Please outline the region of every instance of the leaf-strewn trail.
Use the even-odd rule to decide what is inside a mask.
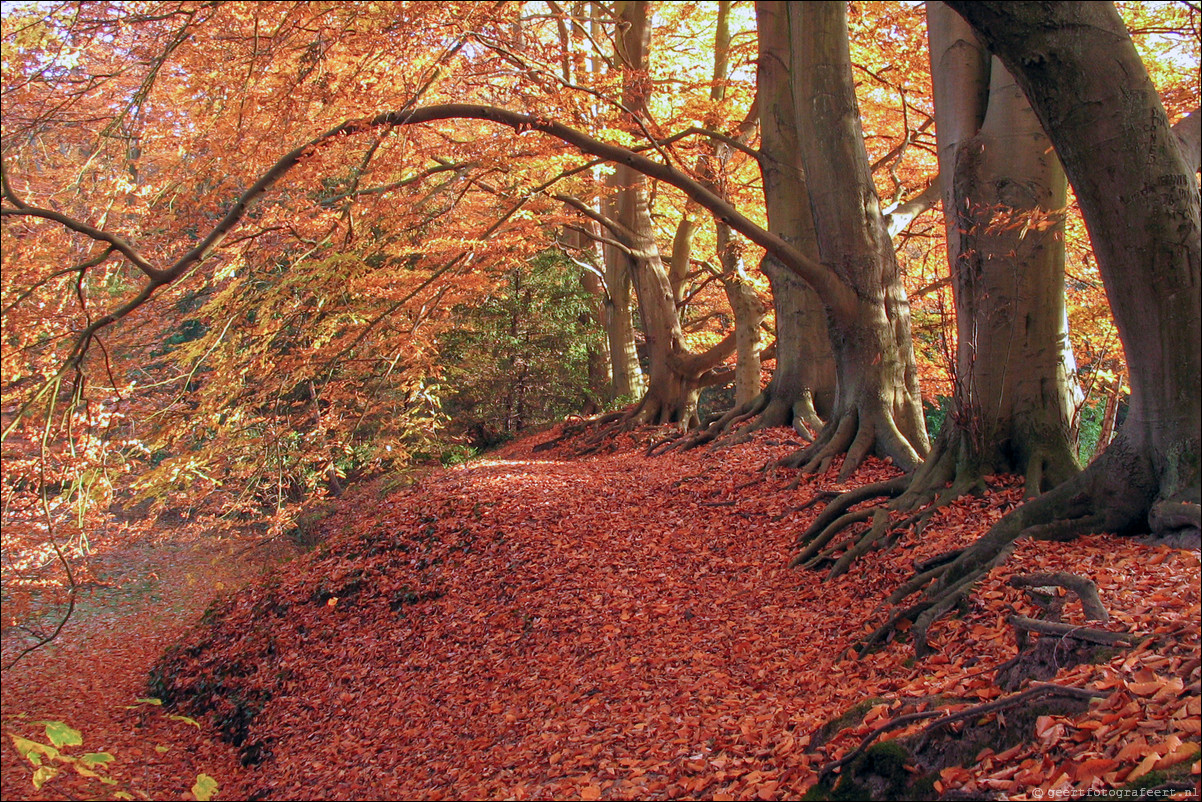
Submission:
[[[1097,689],[1104,698],[1078,713],[1042,715],[1018,743],[974,749],[967,768],[945,767],[934,778],[934,792],[955,788],[1022,798],[1040,790],[1118,787],[1157,768],[1197,780],[1199,730],[1198,553],[1106,537],[1024,545],[977,590],[970,610],[933,628],[936,654],[915,663],[908,643],[856,658],[851,647],[881,621],[880,600],[911,574],[914,562],[969,543],[1018,499],[1020,488],[1001,482],[989,496],[965,499],[941,512],[926,531],[828,584],[816,573],[786,569],[793,538],[822,505],[799,509],[829,478],[788,489],[795,472],[759,473],[763,464],[795,447],[779,429],[733,449],[645,458],[641,447],[586,459],[531,453],[532,440],[383,497],[360,493],[324,522],[330,536],[319,549],[287,565],[271,582],[236,594],[166,662],[153,691],[184,704],[180,711],[199,718],[202,712],[239,741],[245,769],[206,732],[175,726],[176,744],[201,750],[224,798],[316,799],[651,798],[779,799],[797,797],[816,781],[818,770],[895,715],[941,705],[955,710],[999,698],[994,669],[1017,652],[1008,615],[1036,615],[1023,593],[1005,583],[1010,574],[1065,569],[1094,578],[1113,619],[1105,627],[1132,634],[1135,644],[1098,664],[1063,669],[1054,683]],[[136,679],[164,638],[156,634],[152,647],[121,659],[113,696],[144,695]],[[111,722],[149,750],[165,718],[139,713]],[[140,786],[149,796],[178,796],[195,774],[172,786]],[[876,462],[857,475],[856,481],[887,476],[891,467]],[[859,714],[821,733],[819,728],[859,704]],[[1083,621],[1075,598],[1066,605],[1065,621]],[[5,795],[18,794],[7,754]]]
[[[60,635],[46,647],[28,654],[4,673],[3,698],[2,797],[8,799],[113,798],[112,793],[127,793],[135,798],[184,799],[199,773],[230,777],[241,769],[235,755],[209,731],[170,717],[161,707],[135,704],[137,699],[147,697],[146,676],[154,661],[198,618],[213,598],[225,589],[243,586],[279,558],[279,549],[246,549],[248,544],[205,537],[197,527],[183,525],[132,540],[126,532],[108,531],[93,536],[93,554],[85,564],[75,566],[81,580],[76,609]],[[82,733],[83,745],[67,752],[107,752],[115,757],[107,773],[119,783],[111,788],[77,775],[66,766],[37,793],[31,784],[33,769],[15,750],[11,735],[46,741],[39,720],[61,721]],[[4,656],[6,665],[25,642],[6,638]],[[50,632],[62,610],[54,607],[40,629]]]

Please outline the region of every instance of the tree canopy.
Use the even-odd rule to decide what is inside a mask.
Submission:
[[[874,455],[901,472],[840,494],[798,535],[792,562],[841,574],[867,553],[895,544],[966,493],[985,492],[1000,473],[1023,476],[1027,502],[952,555],[939,555],[888,597],[894,606],[869,643],[909,632],[921,652],[930,626],[1025,537],[1066,538],[1099,531],[1196,537],[1200,522],[1199,82],[1202,13],[1196,3],[1025,3],[271,2],[140,1],[4,4],[2,45],[2,399],[5,590],[34,586],[47,571],[73,589],[72,562],[101,523],[149,515],[204,522],[211,532],[298,533],[349,487],[455,461],[524,432],[568,420],[548,447],[576,436],[580,454],[616,447],[616,438],[648,423],[647,454],[737,444],[761,429],[784,426],[805,442],[773,464],[847,481]]]

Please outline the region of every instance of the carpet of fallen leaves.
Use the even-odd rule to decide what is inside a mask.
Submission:
[[[48,645],[29,654],[3,673],[3,744],[0,748],[0,795],[4,799],[187,799],[199,773],[222,778],[242,770],[235,753],[205,725],[171,717],[172,712],[136,700],[147,697],[147,673],[161,654],[189,628],[218,594],[247,584],[290,553],[279,544],[213,538],[201,527],[184,524],[164,526],[153,532],[123,523],[93,535],[91,556],[77,565],[78,595],[75,609],[61,633]],[[80,732],[83,744],[62,750],[65,754],[109,753],[114,759],[100,770],[117,784],[110,786],[75,773],[71,764],[44,760],[60,771],[37,792],[30,783],[35,769],[18,754],[13,735],[49,745],[42,721],[58,721]],[[6,666],[30,641],[17,633],[5,632],[3,658]],[[38,630],[49,633],[66,608],[52,604]]]
[[[838,467],[791,490],[796,472],[760,470],[798,445],[778,429],[735,448],[644,458],[645,438],[625,434],[613,453],[573,460],[565,449],[534,453],[535,438],[389,493],[360,490],[323,523],[329,538],[266,581],[231,596],[173,653],[151,691],[137,685],[171,627],[128,619],[102,637],[106,663],[57,669],[78,672],[22,693],[51,695],[35,715],[69,719],[80,729],[107,727],[105,743],[120,742],[140,771],[125,779],[134,796],[184,799],[198,769],[217,777],[222,798],[305,799],[777,799],[797,797],[815,782],[818,770],[897,714],[942,705],[952,712],[1004,696],[993,683],[994,669],[1017,653],[1008,615],[1038,613],[1006,580],[1016,573],[1064,569],[1093,578],[1113,619],[1103,627],[1130,634],[1134,644],[1104,663],[1066,668],[1051,681],[1099,690],[1106,696],[1076,716],[1041,716],[1024,742],[1004,750],[985,749],[971,767],[944,769],[935,789],[1034,798],[1124,786],[1155,769],[1174,769],[1197,782],[1200,726],[1199,553],[1101,535],[1064,543],[1025,543],[978,587],[967,610],[932,629],[933,655],[915,662],[910,644],[897,643],[858,659],[852,647],[886,617],[878,602],[911,575],[914,562],[972,542],[1022,495],[1012,479],[998,478],[987,495],[962,499],[889,551],[871,553],[849,574],[827,583],[821,574],[786,569],[794,538],[822,508],[802,505],[818,491],[834,489]],[[155,692],[187,702],[178,712],[208,717],[199,731],[156,710],[137,709],[93,724],[86,706]],[[53,782],[34,795],[6,752],[4,798],[57,798]],[[816,730],[867,699],[872,705],[820,746],[812,743]],[[855,484],[887,478],[892,466],[872,461],[853,478]],[[234,748],[221,746],[210,722],[240,742],[241,768]],[[1065,607],[1065,621],[1084,623],[1075,599]],[[85,703],[65,701],[76,686]]]

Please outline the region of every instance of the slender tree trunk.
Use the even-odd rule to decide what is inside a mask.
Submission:
[[[734,318],[736,366],[735,373],[735,408],[749,403],[759,394],[761,381],[760,328],[766,314],[765,305],[752,285],[743,265],[739,244],[730,227],[723,219],[716,218],[716,258],[721,268],[721,281]],[[698,202],[689,199],[674,238],[670,276],[677,305],[682,301],[697,223],[695,217],[700,208]],[[700,183],[717,196],[729,202],[725,172],[733,151],[729,144],[710,140],[698,160],[696,170]],[[718,5],[714,51],[714,66],[710,99],[718,104],[725,98],[730,43],[729,20],[731,1],[721,0]],[[756,126],[753,114],[728,134],[737,139],[748,138]],[[721,125],[720,115],[713,113],[705,121],[706,127],[716,131]]]
[[[760,326],[765,316],[766,309],[745,271],[738,242],[726,221],[717,218],[717,251],[723,274],[723,286],[734,317],[736,354],[735,383],[735,406],[747,404],[761,393]],[[712,101],[719,102],[725,99],[731,37],[729,27],[731,0],[720,0],[715,37]],[[709,174],[717,194],[724,199],[730,199],[725,184],[726,165],[732,154],[731,146],[713,140],[711,145]],[[749,134],[754,128],[750,118],[745,128]]]
[[[644,389],[644,379],[636,347],[633,316],[632,275],[634,266],[630,257],[617,246],[605,243],[603,250],[605,269],[605,281],[608,291],[605,313],[603,317],[609,345],[612,370],[611,397],[637,400],[642,397]],[[616,203],[605,202],[603,208],[606,217],[612,219],[619,217]],[[618,183],[615,175],[610,181],[614,186]]]
[[[719,364],[732,349],[733,342],[699,355],[690,354],[685,344],[671,280],[655,239],[646,176],[626,164],[619,163],[615,168],[615,183],[618,188],[613,216],[615,233],[621,240],[638,300],[648,359],[646,394],[626,422],[635,425],[646,423],[676,423],[686,427],[697,422],[696,412],[697,398],[706,374]],[[651,30],[648,15],[648,3],[639,1],[620,4],[621,26],[618,37],[618,55],[624,66],[622,101],[628,112],[627,125],[636,126],[632,115],[644,116],[650,89],[646,73]]]

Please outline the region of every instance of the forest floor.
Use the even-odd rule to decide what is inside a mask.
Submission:
[[[862,785],[842,792],[926,796],[952,791],[1031,800],[1139,785],[1197,798],[1202,702],[1198,552],[1098,535],[1064,543],[1024,543],[975,590],[966,609],[932,628],[933,655],[916,660],[911,644],[898,642],[859,658],[853,647],[886,617],[879,603],[923,560],[969,543],[1019,500],[1021,488],[1001,477],[984,496],[966,498],[938,512],[924,531],[863,560],[848,574],[827,583],[821,573],[786,569],[795,537],[821,510],[813,495],[888,477],[892,466],[872,461],[843,486],[834,481],[838,466],[791,489],[797,472],[760,470],[798,444],[778,429],[732,449],[643,457],[647,436],[623,435],[613,452],[575,460],[567,447],[533,454],[544,433],[390,493],[367,487],[349,493],[325,522],[323,544],[261,581],[224,596],[203,627],[188,631],[213,596],[252,580],[266,560],[231,553],[232,544],[170,538],[118,554],[128,590],[80,616],[52,647],[30,656],[4,678],[5,733],[47,742],[38,720],[64,721],[82,732],[84,744],[63,752],[108,751],[113,787],[64,771],[35,791],[14,739],[3,751],[4,799],[113,798],[189,799],[198,774],[215,778],[218,798],[235,799],[790,799],[813,787],[824,765],[849,754],[878,727],[906,751],[878,749],[841,772]],[[1094,693],[1093,704],[1032,700],[1038,686],[1000,689],[994,674],[1018,652],[1010,615],[1040,616],[1028,596],[1006,582],[1015,573],[1068,571],[1094,579],[1112,620],[1088,626],[1128,634],[1129,642],[1075,666],[1067,656],[1049,682]],[[159,664],[152,688],[146,678],[167,645],[182,636],[186,645]],[[916,737],[936,713],[959,720]],[[1086,623],[1074,598],[1063,609],[1066,623]],[[150,695],[182,703],[168,709],[134,701]]]

